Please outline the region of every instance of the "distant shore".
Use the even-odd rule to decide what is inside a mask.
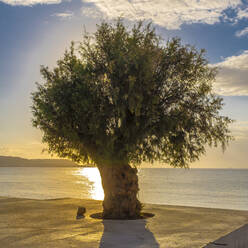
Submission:
[[[18,157],[4,156],[0,156],[0,167],[94,167],[91,165],[80,165],[71,161],[64,159],[26,159]]]
[[[170,206],[165,205],[145,204],[144,212],[149,212],[156,215],[152,218],[141,220],[120,221],[92,219],[89,215],[102,211],[101,201],[85,199],[69,199],[71,198],[48,200],[35,200],[29,199],[0,197],[0,245],[7,248],[37,247],[35,248],[48,247],[58,248],[74,247],[95,248],[93,247],[109,248],[113,247],[118,248],[130,247],[169,248],[199,248],[236,229],[248,222],[248,211],[225,210],[194,207]],[[76,214],[78,206],[82,206],[86,207],[86,213],[85,218],[76,220]]]

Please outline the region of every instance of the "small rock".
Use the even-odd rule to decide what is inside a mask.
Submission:
[[[77,215],[77,219],[84,218],[84,214],[86,213],[86,208],[84,207],[78,207]]]

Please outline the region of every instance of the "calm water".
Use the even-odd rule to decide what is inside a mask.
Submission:
[[[151,169],[139,169],[139,178],[140,190],[139,197],[142,202],[147,203],[163,204],[191,206],[232,209],[248,210],[248,170],[225,170],[203,169],[193,169],[189,170],[181,169],[162,169],[155,168]],[[101,185],[101,179],[97,168],[34,168],[23,167],[19,168],[14,167],[10,168],[4,167],[0,168],[0,196],[19,197],[41,199],[70,197],[81,198],[103,199],[103,191]]]

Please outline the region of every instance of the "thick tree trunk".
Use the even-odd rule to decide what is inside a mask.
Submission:
[[[139,190],[138,186],[138,182],[137,169],[133,168],[128,165],[123,165],[121,166],[103,166],[98,168],[100,172],[102,180],[102,184],[104,191],[105,196],[103,203],[103,218],[118,219],[134,219],[139,217],[141,209],[141,204],[137,198],[137,194]]]

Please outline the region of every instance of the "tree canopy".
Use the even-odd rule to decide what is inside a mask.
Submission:
[[[213,146],[221,145],[224,149],[231,138],[228,128],[231,119],[220,114],[223,105],[222,98],[214,94],[212,87],[218,69],[209,65],[204,50],[198,50],[194,47],[189,45],[183,45],[179,38],[174,38],[166,42],[158,36],[151,24],[137,23],[131,28],[125,26],[120,19],[114,24],[103,22],[97,27],[97,31],[92,36],[86,33],[78,47],[73,42],[70,48],[58,62],[56,67],[51,70],[47,67],[41,66],[41,73],[45,82],[37,85],[37,91],[32,94],[33,104],[33,125],[43,131],[43,140],[48,146],[48,151],[62,157],[69,158],[78,162],[93,162],[98,165],[116,165],[124,163],[133,164],[139,164],[144,161],[149,162],[159,161],[175,167],[184,167],[196,160],[204,153],[206,145]]]

